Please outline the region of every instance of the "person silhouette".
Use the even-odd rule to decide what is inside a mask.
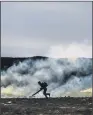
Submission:
[[[51,97],[50,96],[50,93],[46,93],[48,84],[45,82],[41,82],[39,81],[38,83],[40,86],[41,87],[40,90],[44,90],[43,93],[46,98],[49,98],[47,96]]]

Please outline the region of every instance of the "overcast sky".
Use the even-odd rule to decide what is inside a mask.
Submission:
[[[31,2],[3,2],[1,5],[1,54],[2,58],[3,56],[10,57],[8,56],[17,57],[21,57],[25,56],[25,57],[37,55],[47,56],[54,57],[92,57],[92,3],[90,2],[63,2],[59,3],[55,2],[56,3],[50,2],[49,3],[43,2],[44,3],[39,2],[35,3]]]

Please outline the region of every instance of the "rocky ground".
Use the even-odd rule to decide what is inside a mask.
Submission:
[[[0,107],[1,105],[1,115],[92,115],[92,100],[91,96],[89,99],[89,97],[83,98],[77,98],[66,97],[62,98],[51,98],[47,99],[43,98],[38,99],[32,98],[33,99],[21,98],[6,99],[2,99],[0,100],[1,104]]]

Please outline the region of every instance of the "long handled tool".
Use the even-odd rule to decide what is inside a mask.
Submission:
[[[31,96],[31,97],[35,95],[41,91],[43,89],[41,89],[39,90]]]

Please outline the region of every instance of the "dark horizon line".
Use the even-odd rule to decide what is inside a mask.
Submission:
[[[52,58],[58,59],[59,58],[75,58],[75,57],[61,57],[55,58],[57,57],[51,57],[38,55],[34,55],[36,56],[26,56],[28,57],[24,56],[1,56],[1,58],[26,58],[39,57]],[[76,57],[78,58],[93,58],[91,57]]]

